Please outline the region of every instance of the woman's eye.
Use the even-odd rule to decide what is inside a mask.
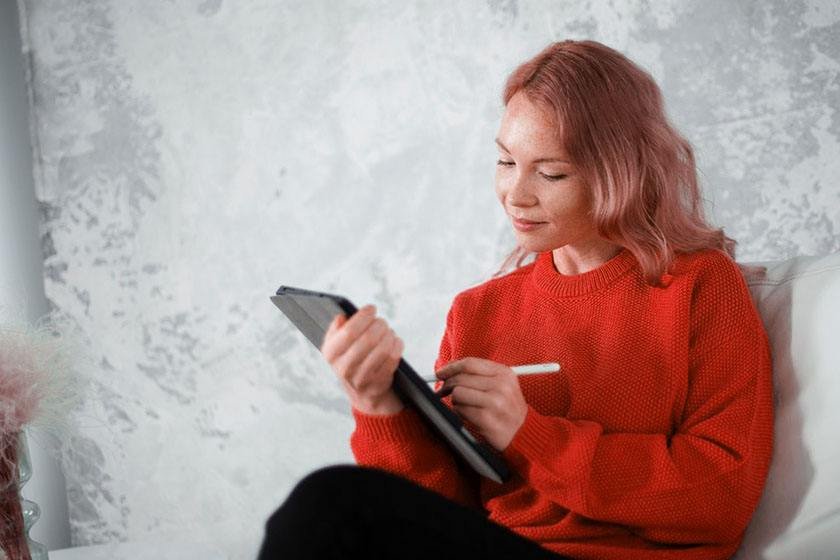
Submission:
[[[552,175],[548,175],[540,173],[544,178],[550,181],[558,181],[567,178],[567,174]],[[498,166],[512,166],[516,164],[513,162],[505,161],[500,159],[496,161]]]
[[[568,176],[564,174],[556,175],[548,175],[542,174],[544,178],[545,178],[550,181],[558,181],[567,177]]]

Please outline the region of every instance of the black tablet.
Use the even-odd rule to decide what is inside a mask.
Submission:
[[[393,389],[406,405],[413,406],[432,429],[439,434],[461,458],[480,474],[499,483],[509,480],[510,471],[503,459],[493,450],[480,442],[466,429],[461,420],[438,396],[405,360],[401,359],[395,372]],[[336,315],[343,313],[349,318],[358,310],[347,298],[337,295],[285,286],[281,286],[271,300],[279,308],[319,351],[326,331]]]

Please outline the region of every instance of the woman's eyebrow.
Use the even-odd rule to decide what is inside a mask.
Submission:
[[[561,158],[541,158],[534,160],[534,163],[545,162],[555,162],[570,163],[566,160]],[[495,138],[495,142],[503,149],[507,152],[510,153],[510,152],[498,138]]]

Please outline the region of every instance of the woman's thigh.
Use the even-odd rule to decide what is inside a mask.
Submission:
[[[351,466],[335,466],[314,472],[301,481],[267,523],[260,560],[303,558],[425,558],[431,560],[450,557],[477,558],[555,559],[560,558],[530,541],[487,519],[483,512],[462,506],[408,480],[381,470]]]

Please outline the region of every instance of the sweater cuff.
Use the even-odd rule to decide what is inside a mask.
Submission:
[[[503,457],[513,465],[517,470],[521,470],[530,462],[544,458],[546,450],[555,448],[557,444],[558,432],[549,418],[538,413],[529,405],[524,422],[520,427],[509,444],[502,452]]]
[[[397,413],[385,415],[370,415],[352,407],[352,413],[356,423],[356,431],[358,435],[373,440],[403,440],[428,436],[428,431],[422,420],[413,408],[405,407]]]

